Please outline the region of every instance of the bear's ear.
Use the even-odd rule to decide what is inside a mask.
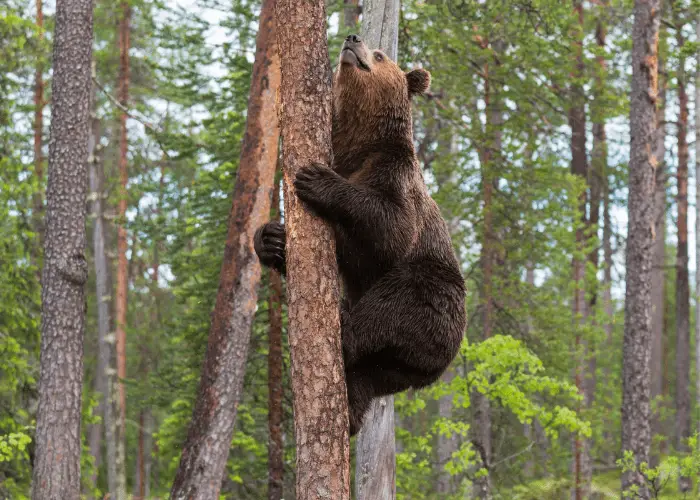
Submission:
[[[431,78],[430,74],[427,70],[420,68],[422,69],[416,69],[406,73],[406,77],[408,84],[409,96],[412,97],[417,94],[423,94],[429,89]]]

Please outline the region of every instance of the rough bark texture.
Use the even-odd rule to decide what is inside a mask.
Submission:
[[[630,101],[630,124],[631,128],[628,209],[629,217],[626,253],[626,286],[623,352],[623,398],[621,412],[622,440],[622,451],[632,453],[637,463],[649,463],[650,431],[650,370],[649,366],[651,347],[651,287],[655,215],[654,204],[657,160],[654,155],[656,124],[656,103],[658,87],[658,75],[657,58],[660,17],[660,0],[635,0],[633,33],[632,70],[633,74]],[[639,488],[635,498],[648,499],[649,495],[644,476],[637,470],[623,473],[621,483],[623,494],[627,499],[631,487]]]
[[[690,304],[688,258],[688,145],[687,141],[688,121],[688,97],[686,87],[685,58],[680,56],[677,74],[677,88],[679,103],[679,112],[677,128],[677,150],[678,154],[677,179],[677,234],[676,279],[676,390],[675,404],[676,408],[675,443],[677,451],[688,452],[687,440],[690,436],[691,424],[690,367]],[[690,478],[679,477],[679,489],[684,493],[691,488]],[[685,42],[679,27],[676,31],[676,42],[681,49]],[[680,26],[680,22],[677,17],[677,11],[674,4],[673,9],[675,25]]]
[[[357,437],[356,445],[355,492],[357,500],[393,500],[396,496],[396,473],[394,417],[394,400],[393,395],[374,399],[365,418],[363,426]],[[363,5],[361,36],[369,48],[380,48],[394,61],[398,56],[398,32],[400,0],[365,0]]]
[[[284,448],[282,428],[283,414],[283,361],[282,338],[282,305],[283,291],[281,275],[277,271],[270,269],[269,326],[268,381],[269,402],[268,409],[269,442],[268,449],[268,500],[283,500],[283,485],[284,465],[283,456]],[[280,221],[279,197],[280,181],[277,181],[273,192],[272,203],[275,220]]]
[[[330,228],[306,209],[296,197],[293,182],[299,168],[315,163],[329,165],[331,154],[331,119],[332,107],[331,74],[326,39],[326,17],[324,1],[296,0],[277,0],[276,18],[285,22],[278,24],[278,40],[282,66],[281,107],[280,114],[284,147],[285,211],[289,332],[295,432],[297,451],[296,491],[298,500],[324,499],[345,500],[350,499],[349,442],[348,410],[340,340],[339,289],[334,242]]]
[[[46,234],[43,275],[40,372],[32,495],[33,500],[77,500],[80,495],[80,461],[81,443],[80,418],[83,371],[83,344],[86,304],[84,287],[87,277],[85,220],[86,216],[87,170],[93,22],[93,2],[86,0],[64,0],[57,4],[55,19],[52,92],[52,118],[50,127],[49,170],[47,189]]]
[[[252,322],[257,302],[257,289],[260,279],[260,265],[253,248],[253,236],[256,229],[268,219],[278,151],[279,129],[274,99],[280,84],[280,67],[275,35],[274,0],[265,0],[262,6],[248,107],[247,123],[233,196],[220,279],[196,404],[171,494],[172,499],[214,499],[218,497],[232,438],[238,403],[241,397]]]
[[[662,395],[664,383],[664,323],[665,301],[665,268],[666,264],[665,245],[666,184],[665,147],[666,131],[665,122],[666,79],[663,75],[663,62],[659,57],[659,87],[657,103],[656,133],[654,151],[654,155],[657,161],[656,177],[654,229],[655,236],[653,252],[653,261],[651,290],[652,312],[652,340],[650,370],[651,375],[650,396],[652,401]],[[652,414],[652,435],[664,435],[658,410]],[[652,464],[657,465],[659,456],[655,453],[652,457]]]

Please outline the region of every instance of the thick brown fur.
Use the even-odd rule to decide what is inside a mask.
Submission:
[[[346,39],[333,80],[334,104],[332,170],[322,165],[312,165],[299,171],[294,183],[297,196],[334,227],[338,262],[345,293],[341,315],[343,352],[349,402],[351,436],[358,432],[372,398],[426,386],[437,380],[456,355],[466,326],[464,283],[446,225],[435,202],[430,198],[417,162],[412,140],[411,97],[428,89],[431,75],[422,68],[405,73],[381,51],[369,51],[355,34]],[[285,233],[282,224],[271,222],[258,229],[255,238],[255,249],[263,264],[285,273]]]

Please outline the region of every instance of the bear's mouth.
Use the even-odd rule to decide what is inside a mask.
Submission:
[[[341,51],[340,60],[340,64],[347,64],[355,66],[362,70],[367,72],[371,71],[369,65],[351,48],[346,47]]]

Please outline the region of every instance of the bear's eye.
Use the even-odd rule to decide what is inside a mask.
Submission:
[[[380,62],[384,60],[384,58],[382,54],[378,52],[374,54],[374,57],[377,62]]]

